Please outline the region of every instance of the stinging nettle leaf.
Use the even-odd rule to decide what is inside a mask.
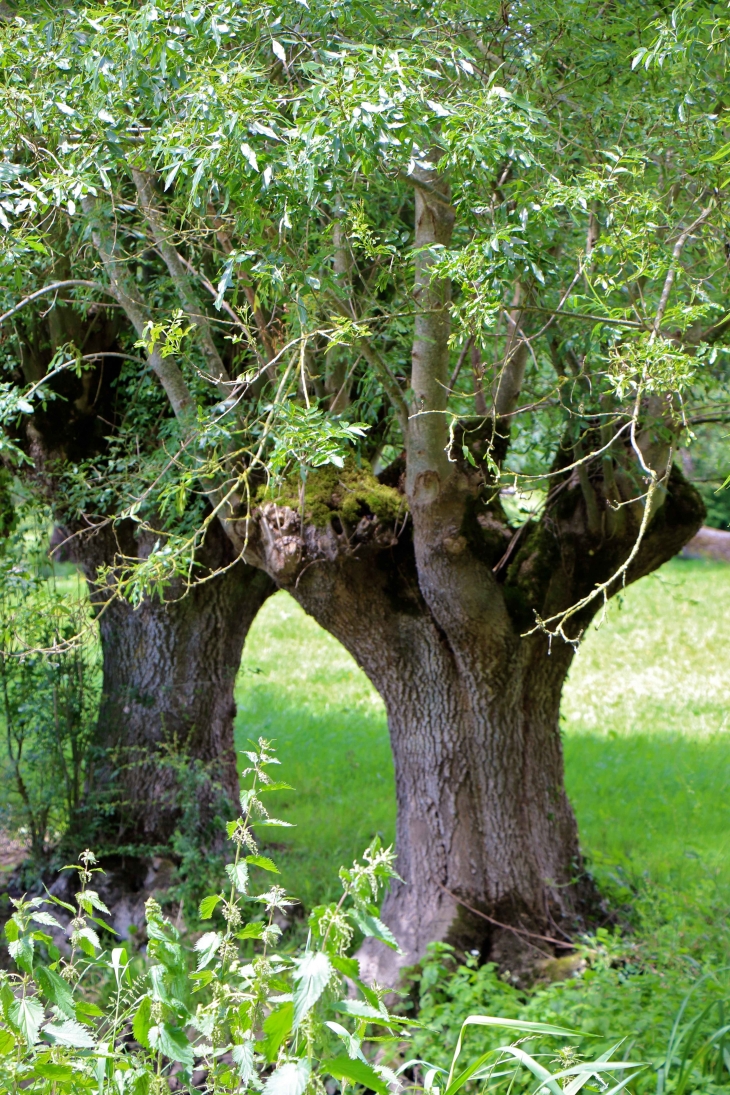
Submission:
[[[69,1019],[63,1022],[47,1024],[43,1029],[44,1033],[56,1044],[77,1048],[93,1048],[95,1044],[94,1038],[88,1029],[75,1020]]]
[[[248,1085],[255,1075],[254,1060],[254,1043],[250,1039],[233,1046],[232,1055],[233,1060],[237,1067],[240,1079],[243,1085]]]
[[[8,1012],[11,1023],[18,1029],[28,1045],[33,1045],[38,1039],[39,1030],[44,1019],[44,1009],[38,1000],[32,996],[16,1000]]]
[[[274,873],[280,873],[279,869],[271,859],[267,857],[258,855],[248,855],[246,858],[246,862],[259,867],[267,871]]]
[[[183,1029],[166,1023],[162,1023],[150,1028],[148,1037],[152,1048],[159,1050],[162,1054],[170,1059],[181,1063],[191,1069],[194,1063],[194,1056],[192,1047]]]
[[[388,1088],[376,1071],[369,1065],[358,1059],[353,1059],[347,1056],[343,1055],[330,1060],[322,1061],[321,1066],[322,1071],[327,1072],[337,1079],[360,1084],[374,1091],[379,1095],[388,1095]]]
[[[198,971],[204,969],[214,958],[222,942],[222,935],[218,932],[208,932],[201,936],[195,944],[195,950],[199,952],[200,956],[197,967]]]
[[[68,984],[56,971],[40,965],[35,971],[36,982],[41,992],[51,1003],[57,1007],[70,1019],[75,1017],[75,1009],[72,994]]]
[[[263,1095],[302,1095],[307,1086],[310,1076],[310,1063],[306,1060],[300,1060],[287,1063],[279,1067],[268,1079],[263,1089]]]
[[[227,864],[225,869],[226,873],[238,892],[244,894],[246,893],[248,882],[248,868],[245,860],[241,860],[236,864]]]
[[[372,916],[358,909],[351,909],[348,914],[351,918],[366,936],[372,937],[384,943],[392,949],[400,952],[399,944],[390,930],[379,918]]]
[[[329,982],[332,972],[332,967],[328,957],[324,952],[308,952],[300,959],[295,959],[296,968],[293,974],[293,978],[297,984],[294,994],[294,1009],[293,1030],[297,1029],[301,1021],[319,998]]]
[[[210,919],[217,905],[222,899],[221,895],[209,895],[200,902],[199,909],[199,916],[201,920]]]

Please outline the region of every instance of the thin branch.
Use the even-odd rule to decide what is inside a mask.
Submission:
[[[685,244],[692,233],[706,220],[715,205],[711,202],[699,215],[692,224],[681,233],[676,242],[672,254],[672,258],[666,278],[655,317],[651,338],[653,342],[659,332],[676,274],[678,262]]]
[[[397,171],[396,178],[406,182],[427,194],[435,201],[451,209],[454,207],[448,197],[433,186],[424,179],[402,171]]]
[[[540,940],[562,948],[573,950],[576,946],[572,943],[563,941],[521,928],[503,923],[475,908],[456,895],[440,882],[438,882],[439,887],[460,905],[475,915],[485,920],[495,926],[517,934]]]
[[[47,294],[64,288],[77,287],[90,287],[113,297],[116,295],[110,289],[95,281],[76,279],[70,279],[52,283],[36,291],[25,298],[4,314],[0,316],[0,325],[33,301]]]
[[[137,191],[141,210],[151,230],[157,246],[167,267],[184,311],[196,328],[201,348],[210,370],[215,385],[224,398],[228,396],[230,388],[230,378],[213,340],[208,319],[199,312],[200,306],[188,283],[184,267],[175,247],[170,243],[161,220],[161,214],[156,204],[156,197],[152,179],[149,174],[133,167],[132,174]]]

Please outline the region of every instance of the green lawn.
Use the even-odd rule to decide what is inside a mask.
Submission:
[[[568,788],[578,817],[584,847],[605,885],[654,883],[689,899],[696,886],[730,892],[730,678],[724,661],[730,645],[730,567],[678,559],[613,601],[603,624],[587,636],[572,669],[562,706]],[[277,838],[286,846],[277,850],[286,885],[309,906],[337,892],[337,866],[352,859],[377,831],[390,841],[394,832],[394,790],[386,721],[380,698],[343,648],[308,618],[286,594],[278,594],[264,606],[249,635],[237,688],[239,744],[259,735],[275,738],[282,762],[282,774],[297,790],[280,797],[278,811],[298,827]]]

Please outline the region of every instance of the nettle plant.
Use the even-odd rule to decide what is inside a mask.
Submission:
[[[122,946],[105,949],[97,931],[114,932],[101,915],[110,912],[90,883],[101,870],[92,851],[84,851],[74,866],[81,881],[75,907],[54,896],[13,899],[14,912],[4,928],[17,972],[0,972],[0,1092],[64,1095],[157,1095],[174,1090],[213,1093],[260,1091],[265,1095],[320,1095],[352,1085],[383,1095],[400,1090],[402,1076],[428,1095],[455,1095],[464,1085],[535,1087],[535,1094],[576,1095],[589,1081],[598,1079],[606,1095],[618,1095],[640,1065],[608,1059],[617,1047],[590,1062],[578,1061],[569,1049],[554,1059],[559,1068],[553,1073],[518,1044],[490,1049],[460,1070],[456,1067],[467,1027],[504,1027],[525,1038],[574,1038],[580,1033],[547,1024],[472,1015],[465,1019],[449,1071],[412,1058],[396,1069],[367,1059],[364,1049],[380,1049],[377,1058],[402,1058],[415,1021],[388,1011],[385,988],[363,983],[357,958],[347,955],[358,931],[397,949],[398,944],[378,916],[376,902],[383,887],[395,876],[393,851],[375,838],[359,862],[340,870],[343,892],[339,901],[312,910],[307,944],[299,954],[279,953],[281,931],[274,916],[295,903],[277,883],[259,893],[254,872],[279,873],[272,859],[259,853],[256,829],[288,824],[270,816],[261,796],[289,787],[272,779],[266,770],[278,762],[268,741],[261,739],[247,754],[252,785],[241,793],[241,814],[226,827],[236,855],[226,867],[227,885],[200,902],[200,920],[218,920],[218,926],[199,935],[192,951],[153,895],[146,902],[147,948],[143,965]],[[59,921],[44,906],[61,906],[68,915],[69,953],[63,955],[47,929],[63,930]]]
[[[153,896],[146,902],[147,962],[141,976],[123,945],[104,950],[97,930],[112,931],[102,916],[110,913],[91,884],[99,869],[94,854],[85,850],[76,866],[80,882],[75,908],[53,896],[13,900],[14,910],[5,930],[17,972],[1,974],[0,1091],[90,1091],[137,1095],[168,1090],[172,1077],[176,1088],[224,1092],[261,1088],[265,1074],[268,1095],[301,1095],[310,1084],[322,1092],[322,1073],[384,1093],[396,1077],[385,1067],[368,1065],[361,1048],[366,1036],[369,1042],[402,1038],[410,1020],[390,1015],[383,1003],[383,992],[360,981],[357,960],[346,956],[357,929],[396,947],[395,940],[378,918],[374,901],[393,873],[394,853],[374,840],[359,863],[341,871],[343,893],[339,902],[312,911],[308,944],[300,955],[285,955],[275,951],[282,931],[273,918],[294,902],[278,884],[263,889],[254,881],[258,872],[279,873],[271,859],[259,853],[255,829],[288,824],[270,816],[262,797],[287,785],[273,781],[266,770],[278,762],[268,742],[262,739],[247,754],[252,785],[241,794],[241,816],[228,824],[228,837],[235,850],[224,890],[206,897],[199,906],[201,920],[219,920],[218,926],[198,937],[193,954]],[[68,955],[62,954],[47,929],[63,927],[45,907],[55,904],[70,914]],[[89,1002],[89,995],[101,978],[112,984],[105,1009]],[[358,987],[358,999],[348,998],[345,977]]]

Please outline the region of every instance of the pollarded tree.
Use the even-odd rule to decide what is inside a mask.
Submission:
[[[220,526],[212,526],[195,556],[199,581],[187,597],[187,585],[178,579],[161,594],[152,589],[133,602],[114,596],[114,574],[128,561],[146,557],[158,541],[164,543],[166,529],[200,517],[184,510],[167,520],[159,513],[156,539],[131,518],[117,519],[124,500],[123,485],[165,434],[173,415],[163,394],[144,377],[144,361],[124,350],[126,321],[99,302],[82,309],[56,301],[46,319],[22,311],[4,339],[7,392],[31,391],[32,414],[13,414],[6,421],[5,457],[19,476],[47,502],[57,523],[56,554],[75,560],[87,579],[91,603],[97,617],[102,658],[101,700],[83,809],[71,817],[69,839],[94,841],[97,849],[167,847],[181,819],[182,768],[187,766],[198,797],[196,832],[186,835],[204,844],[218,838],[220,813],[229,814],[238,799],[238,769],[233,736],[235,709],[234,686],[243,644],[257,611],[276,586],[264,573],[239,560]]]
[[[673,556],[702,522],[703,505],[672,462],[675,449],[704,403],[724,399],[724,173],[712,162],[723,140],[715,109],[723,58],[718,50],[680,51],[669,76],[652,64],[653,6],[589,9],[584,4],[397,3],[167,3],[29,15],[5,32],[4,107],[9,236],[22,252],[62,217],[69,223],[69,276],[110,294],[134,327],[179,422],[178,490],[206,491],[210,518],[145,561],[146,577],[177,573],[216,514],[238,552],[272,576],[351,651],[386,700],[396,768],[399,868],[404,880],[388,896],[383,913],[411,961],[435,937],[467,940],[506,960],[519,941],[569,933],[593,901],[565,789],[558,719],[561,688],[581,635],[608,597]],[[371,971],[393,978],[396,968],[373,945]],[[362,440],[342,416],[369,425]],[[355,441],[355,455],[342,467],[343,444]],[[48,270],[34,258],[39,287]],[[225,341],[237,352],[223,368]]]

